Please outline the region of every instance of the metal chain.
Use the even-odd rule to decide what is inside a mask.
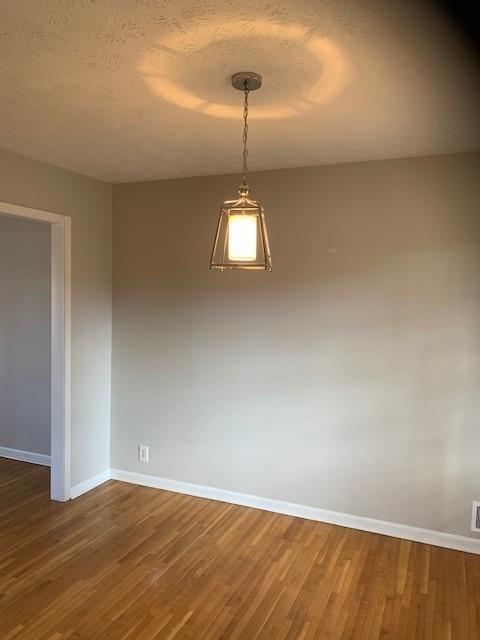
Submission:
[[[249,79],[245,77],[244,86],[244,107],[243,118],[244,122],[243,139],[243,157],[242,178],[242,182],[243,186],[247,185],[248,166],[247,162],[248,158],[248,150],[247,146],[248,136],[248,107],[249,85]]]

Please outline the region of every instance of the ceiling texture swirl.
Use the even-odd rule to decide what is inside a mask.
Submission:
[[[255,170],[480,150],[480,84],[477,63],[466,38],[433,3],[393,0],[291,0],[287,2],[215,0],[2,0],[0,7],[0,147],[111,183],[234,172],[240,169],[242,98],[230,85],[230,75],[241,70],[255,71],[264,77],[263,88],[251,96],[251,170]]]

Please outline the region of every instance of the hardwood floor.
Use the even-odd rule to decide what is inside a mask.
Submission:
[[[111,481],[67,504],[49,502],[49,469],[0,458],[0,639],[5,640],[115,640],[226,639],[230,640],[387,639],[480,639],[480,556],[472,555],[257,510]]]

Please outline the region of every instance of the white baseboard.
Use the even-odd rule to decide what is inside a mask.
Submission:
[[[205,486],[187,483],[155,476],[146,475],[117,469],[110,469],[110,478],[130,483],[240,505],[307,519],[375,533],[446,548],[472,553],[480,555],[480,539],[446,533],[360,516],[325,510],[319,508],[243,494]]]
[[[31,463],[46,466],[51,466],[51,460],[50,455],[47,455],[38,453],[11,448],[0,446],[0,457],[3,457],[19,461]]]
[[[74,499],[109,480],[110,478],[110,470],[108,469],[95,476],[73,486],[70,491],[70,499]]]

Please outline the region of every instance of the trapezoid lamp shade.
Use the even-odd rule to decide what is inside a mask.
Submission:
[[[221,271],[239,269],[272,271],[272,264],[264,211],[262,206],[256,201],[250,198],[248,188],[240,187],[238,200],[224,201],[220,211],[211,259],[210,268]]]

